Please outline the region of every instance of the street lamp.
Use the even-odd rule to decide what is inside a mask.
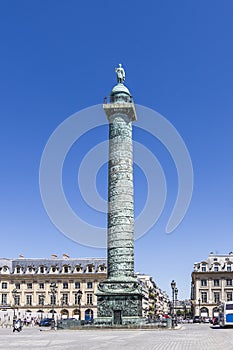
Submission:
[[[63,307],[65,303],[64,297],[63,295],[60,299],[62,311],[61,309],[61,320],[62,318],[63,312],[62,314]]]
[[[201,318],[201,314],[200,305],[201,301],[199,297],[198,301],[199,307],[199,318]]]
[[[52,282],[50,285],[50,290],[52,298],[51,297],[52,301],[51,299],[52,303],[52,316],[51,329],[55,329],[55,324],[54,313],[55,297],[55,296],[57,292],[57,286],[55,282]]]
[[[184,314],[184,319],[186,319],[186,304],[184,300],[183,304]]]
[[[174,327],[174,295],[175,291],[176,283],[173,279],[171,283],[172,293],[172,327]]]
[[[39,297],[39,305],[41,306],[45,305],[44,304],[45,295],[44,294],[40,294]],[[43,316],[43,311],[41,309],[41,321]]]
[[[175,320],[177,326],[177,302],[178,298],[177,300],[178,292],[178,288],[175,288],[174,292],[175,294]]]
[[[82,294],[83,294],[81,290],[80,289],[77,293],[78,295],[78,299],[79,313],[79,320],[81,320],[81,302]]]
[[[18,291],[15,287],[12,291],[12,293],[14,301],[13,310],[14,314],[13,319],[13,326],[16,320],[15,310],[16,304],[16,300],[18,292]]]

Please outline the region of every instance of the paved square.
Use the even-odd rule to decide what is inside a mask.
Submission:
[[[226,329],[212,328],[207,324],[187,324],[176,330],[110,330],[105,330],[101,329],[95,330],[66,330],[52,331],[48,328],[41,331],[39,327],[24,327],[23,331],[19,333],[13,333],[11,328],[4,328],[0,329],[0,349],[5,350],[17,349],[32,350],[43,349],[50,350],[110,350],[140,350],[203,350],[217,350],[221,349],[228,350],[233,350],[233,328]]]

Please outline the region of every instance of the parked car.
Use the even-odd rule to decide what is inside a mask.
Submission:
[[[201,321],[200,317],[198,316],[194,316],[193,321],[193,323],[200,323]]]
[[[53,319],[51,318],[46,318],[42,319],[39,323],[39,326],[51,326],[52,322]]]

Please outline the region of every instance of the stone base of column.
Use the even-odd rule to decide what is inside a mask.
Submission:
[[[137,280],[133,277],[129,277],[127,282],[126,279],[116,280],[110,279],[103,282],[99,284],[98,289],[96,293],[97,297],[97,319],[95,319],[95,325],[115,325],[117,326],[122,325],[127,325],[140,324],[144,323],[144,319],[142,316],[142,295],[140,286]]]

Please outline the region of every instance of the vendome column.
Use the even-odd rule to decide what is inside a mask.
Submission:
[[[120,63],[115,70],[118,84],[113,87],[110,96],[110,103],[105,102],[103,106],[104,110],[109,122],[109,150],[108,173],[108,241],[107,245],[108,253],[108,272],[107,279],[99,285],[97,293],[97,324],[136,324],[142,321],[142,295],[140,286],[134,274],[134,203],[133,168],[132,127],[132,122],[136,120],[136,113],[134,104],[130,92],[124,84],[125,78],[125,72]]]

